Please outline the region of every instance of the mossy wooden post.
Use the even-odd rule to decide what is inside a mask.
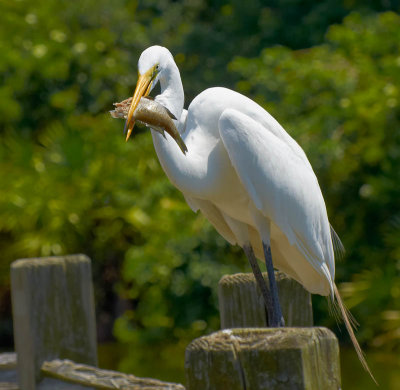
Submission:
[[[227,329],[196,339],[187,347],[185,361],[187,390],[219,390],[223,389],[236,390],[252,389],[263,390],[337,390],[341,388],[338,343],[334,334],[326,328],[306,327],[308,328],[245,328]]]
[[[90,259],[84,255],[72,255],[68,256],[17,260],[11,266],[11,287],[13,311],[14,336],[17,355],[17,365],[20,388],[26,390],[35,389],[35,385],[40,379],[40,369],[44,361],[58,358],[65,359],[70,359],[78,363],[97,365],[97,352],[94,301]]]
[[[221,278],[218,289],[220,316],[222,329],[244,327],[263,327],[267,326],[267,315],[262,295],[257,285],[253,274],[249,273],[246,274],[240,273],[232,275],[226,275]],[[311,294],[302,287],[299,283],[285,275],[284,273],[277,271],[275,273],[279,293],[279,297],[286,326],[313,326],[313,320]],[[264,273],[264,279],[268,282],[268,275]]]

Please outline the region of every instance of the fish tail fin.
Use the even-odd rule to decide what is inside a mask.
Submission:
[[[186,153],[188,150],[186,145],[180,136],[178,134],[178,138],[177,136],[176,141],[178,145],[183,153],[184,154],[186,155]]]

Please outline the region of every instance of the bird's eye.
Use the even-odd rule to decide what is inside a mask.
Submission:
[[[159,64],[156,65],[156,69],[158,72],[159,68]]]
[[[155,77],[156,77],[159,72],[159,65],[156,65],[153,69],[152,76],[151,76],[153,80]]]

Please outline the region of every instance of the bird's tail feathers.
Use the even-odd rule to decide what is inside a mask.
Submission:
[[[339,308],[339,306],[334,297],[334,293],[333,291],[333,295],[327,296],[328,308],[329,314],[334,318],[337,325],[339,326],[343,321],[343,317]],[[353,328],[355,328],[354,325]]]
[[[333,309],[336,313],[335,318],[339,311],[356,352],[361,363],[363,367],[368,373],[374,381],[377,386],[378,384],[371,371],[368,365],[363,352],[358,342],[354,333],[354,330],[358,325],[357,321],[354,318],[343,302],[338,290],[336,284],[334,284],[334,294],[336,300],[333,305]]]
[[[337,325],[346,321],[344,321],[345,316],[342,313],[339,302],[340,301],[347,318],[353,330],[357,330],[359,324],[355,317],[345,305],[339,294],[335,283],[333,289],[335,295],[328,297],[328,307],[330,315],[334,316]]]

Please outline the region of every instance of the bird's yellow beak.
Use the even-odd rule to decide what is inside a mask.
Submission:
[[[133,115],[137,107],[142,96],[146,96],[149,94],[154,77],[154,69],[152,68],[141,76],[139,73],[139,76],[130,107],[125,124],[124,131],[126,134],[126,141],[128,141],[133,129],[135,122]]]

